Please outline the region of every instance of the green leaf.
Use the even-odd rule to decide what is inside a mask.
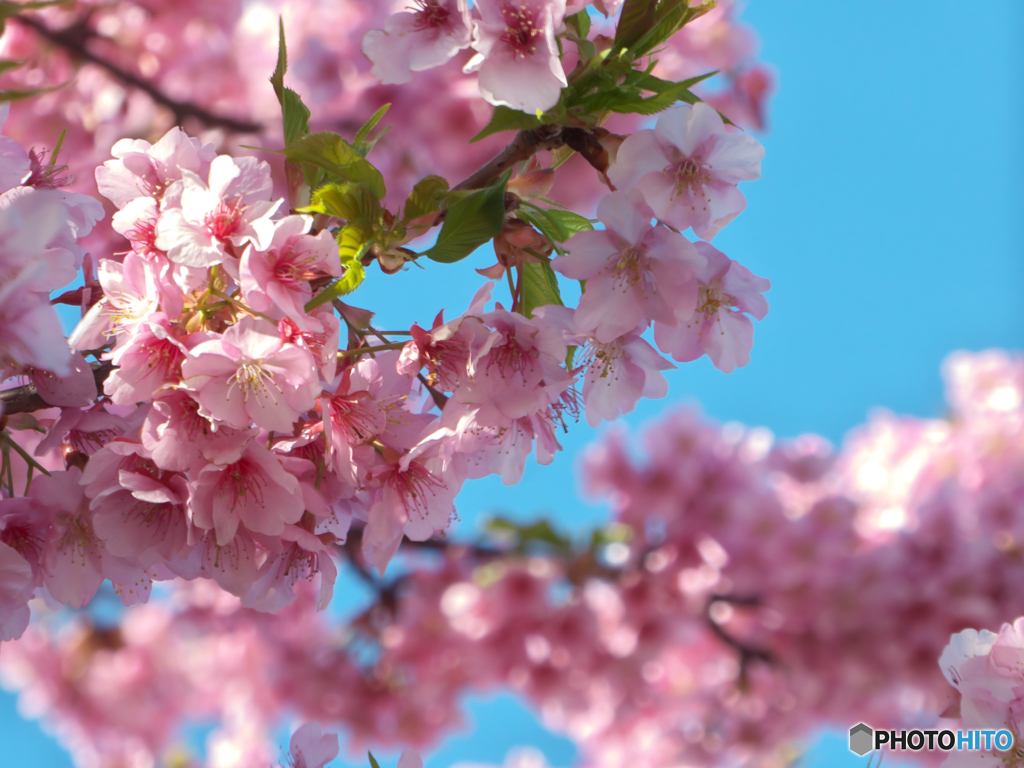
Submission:
[[[657,0],[624,0],[612,50],[616,52],[624,48],[630,48],[653,28],[657,20],[656,10]]]
[[[565,19],[567,26],[571,26],[578,38],[585,40],[588,36],[591,24],[589,13],[585,9]]]
[[[593,226],[590,220],[580,215],[564,209],[545,209],[525,202],[516,216],[531,224],[541,231],[546,237],[555,242],[564,242],[578,232],[592,230]]]
[[[453,263],[464,259],[479,247],[500,234],[503,225],[505,212],[505,189],[511,174],[510,168],[497,183],[489,187],[475,191],[453,203],[447,210],[444,222],[435,245],[424,254],[433,260],[444,263]]]
[[[528,130],[539,127],[542,123],[538,117],[501,105],[495,107],[491,120],[478,134],[471,139],[469,143],[473,143],[493,134],[511,130]]]
[[[322,304],[344,295],[350,294],[358,288],[365,279],[365,269],[360,261],[372,243],[373,229],[369,224],[361,219],[345,225],[337,234],[336,239],[338,243],[340,263],[345,269],[344,275],[311,299],[304,307],[308,313]]]
[[[277,64],[270,80],[282,109],[285,144],[289,146],[300,137],[309,133],[309,125],[310,111],[304,104],[300,96],[294,91],[284,86],[284,76],[287,71],[287,51],[283,23],[283,19],[279,18],[279,47]]]
[[[283,18],[279,16],[279,46],[277,63],[274,71],[270,79],[272,85],[279,102],[282,102],[284,89],[283,80],[284,76],[287,70],[287,53],[283,23]]]
[[[439,212],[449,189],[448,181],[439,176],[427,176],[419,181],[413,188],[403,207],[403,221],[408,222],[428,214]]]
[[[379,764],[372,754],[372,752],[368,752],[369,760],[372,768],[380,768]]]
[[[286,146],[293,144],[299,138],[309,134],[309,125],[310,111],[296,92],[289,88],[285,88],[281,102],[283,118],[283,130]]]
[[[358,146],[364,144],[370,133],[380,120],[385,116],[391,105],[389,103],[384,105],[374,113],[374,115],[358,130],[354,143]]]
[[[594,229],[593,225],[590,220],[585,217],[568,210],[554,209],[543,209],[548,219],[554,222],[559,229],[561,236],[561,241],[567,240],[573,235],[579,232],[586,231],[590,231]]]
[[[527,262],[521,266],[523,283],[522,287],[523,293],[521,310],[526,317],[530,318],[537,307],[548,305],[564,306],[560,293],[557,277],[547,261],[539,263]]]
[[[285,150],[276,151],[294,162],[303,162],[308,163],[326,172],[328,182],[346,181],[356,183],[365,183],[379,199],[384,198],[386,190],[382,174],[338,134],[327,132],[320,132],[301,137]]]
[[[297,210],[302,213],[322,213],[346,220],[364,219],[371,224],[379,223],[381,216],[381,206],[379,200],[365,184],[346,184],[328,184],[314,191],[310,205]]]

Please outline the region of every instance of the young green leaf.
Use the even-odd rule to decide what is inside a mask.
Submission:
[[[377,110],[374,114],[359,130],[356,135],[354,143],[359,146],[365,143],[370,133],[377,124],[385,115],[392,104],[387,103]]]
[[[448,181],[439,176],[427,176],[419,181],[413,188],[403,207],[403,221],[408,222],[428,214],[439,212],[449,189]]]
[[[298,210],[302,213],[322,213],[346,220],[364,219],[373,225],[381,220],[381,203],[366,184],[329,184],[319,188],[313,192],[311,204]]]
[[[617,52],[624,48],[629,48],[646,35],[655,25],[657,18],[656,12],[657,0],[624,0],[612,50]]]
[[[372,752],[368,752],[369,760],[372,768],[380,768],[379,764],[372,754]]]
[[[585,40],[588,36],[591,24],[589,13],[585,9],[565,19],[567,26],[571,27],[578,38]]]
[[[533,316],[533,312],[537,307],[554,304],[564,306],[560,293],[557,277],[551,268],[549,263],[545,261],[540,263],[527,262],[522,265],[522,304],[519,310],[528,318]]]
[[[475,191],[452,204],[447,210],[444,222],[435,245],[424,254],[433,260],[444,263],[453,263],[464,259],[479,247],[499,234],[503,226],[505,211],[505,189],[511,174],[511,168],[495,185]]]
[[[284,134],[286,146],[290,146],[299,137],[309,133],[309,125],[310,111],[303,103],[300,96],[294,91],[284,86],[284,76],[287,71],[287,51],[283,23],[283,19],[279,19],[279,46],[277,63],[270,80],[282,109]]]
[[[539,127],[542,123],[537,117],[500,105],[495,107],[491,120],[477,135],[470,139],[470,144],[496,133],[512,130],[528,130]]]
[[[386,190],[382,174],[339,135],[328,132],[321,132],[301,137],[290,146],[276,152],[283,155],[294,162],[308,163],[326,172],[328,182],[344,181],[365,183],[379,199],[384,198]]]

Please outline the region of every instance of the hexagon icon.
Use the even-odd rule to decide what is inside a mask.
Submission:
[[[849,750],[859,756],[864,756],[873,749],[873,731],[871,727],[863,723],[859,723],[850,729],[849,734]]]

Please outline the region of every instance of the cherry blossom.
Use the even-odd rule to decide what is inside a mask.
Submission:
[[[489,103],[508,106],[532,114],[545,111],[555,106],[567,81],[559,56],[555,33],[562,25],[566,6],[565,0],[483,0],[476,6],[482,18],[474,21],[472,47],[478,52],[465,67],[465,72],[478,72],[480,92]]]
[[[707,265],[699,275],[700,293],[696,310],[691,315],[678,317],[678,326],[655,322],[655,338],[659,348],[681,362],[693,361],[706,353],[719,370],[728,373],[749,363],[753,341],[753,325],[746,313],[761,321],[768,312],[768,303],[761,294],[770,288],[770,281],[757,276],[707,243],[696,243],[697,250],[706,260]]]
[[[575,322],[582,331],[592,333],[601,344],[611,342],[651,320],[672,326],[681,318],[690,317],[697,303],[698,286],[695,276],[705,269],[706,259],[686,238],[663,227],[652,227],[653,213],[637,190],[608,194],[598,206],[598,217],[605,225],[605,230],[577,232],[566,244],[568,255],[556,257],[551,268],[570,278],[587,281],[586,289],[575,313]]]
[[[362,51],[373,64],[372,74],[386,84],[401,84],[412,80],[412,73],[439,66],[470,45],[472,28],[469,7],[466,0],[417,0],[409,10],[388,16],[384,23],[384,30],[370,30],[363,38]]]
[[[249,442],[234,461],[223,465],[210,463],[195,472],[189,500],[193,524],[201,528],[216,531],[216,544],[222,548],[233,540],[240,525],[244,525],[249,531],[274,536],[281,535],[286,524],[299,522],[306,507],[298,479],[282,464],[282,460],[255,442]]]
[[[262,250],[273,240],[274,224],[270,217],[280,204],[270,201],[272,186],[268,163],[250,157],[236,158],[220,155],[211,162],[208,183],[191,171],[182,169],[182,179],[171,186],[180,185],[180,208],[169,208],[162,212],[156,228],[156,247],[165,252],[170,260],[191,267],[205,267],[215,265],[237,256],[232,250],[252,241]]]
[[[222,338],[203,342],[194,347],[182,364],[182,386],[193,393],[206,415],[239,429],[247,428],[252,423],[269,430],[288,433],[301,413],[312,408],[319,391],[313,358],[308,351],[295,345],[282,343],[276,327],[265,320],[246,316],[224,333]]]
[[[296,323],[305,323],[306,313],[303,306],[313,296],[308,280],[325,274],[339,278],[341,271],[337,246],[329,231],[323,230],[316,237],[307,235],[312,224],[312,218],[304,216],[289,216],[275,222],[273,237],[264,250],[258,250],[250,244],[241,257],[239,282],[246,302],[256,311],[267,312],[274,306],[274,314],[283,314]]]
[[[640,191],[658,218],[681,231],[691,227],[698,237],[709,241],[745,208],[746,202],[736,183],[761,178],[760,162],[764,155],[764,147],[750,136],[727,133],[721,118],[715,110],[702,102],[692,105],[683,105],[662,114],[653,130],[641,130],[629,136],[618,150],[617,157],[608,174],[613,184],[620,189],[634,187]]]

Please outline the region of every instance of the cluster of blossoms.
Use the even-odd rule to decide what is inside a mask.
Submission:
[[[381,28],[398,38],[404,21],[452,19],[464,23],[466,3],[398,0],[279,0],[157,3],[147,0],[81,1],[26,15],[33,25],[11,18],[0,38],[0,58],[26,63],[3,74],[2,86],[19,90],[71,84],[14,106],[16,121],[11,135],[24,144],[54,141],[64,127],[69,130],[64,146],[76,175],[75,191],[94,194],[92,169],[107,161],[112,144],[124,136],[158,137],[179,122],[230,154],[240,145],[279,141],[279,105],[266,85],[266,74],[275,66],[278,16],[282,16],[289,35],[290,73],[313,112],[315,126],[355,130],[383,104],[390,103],[393,128],[375,149],[375,163],[384,173],[391,193],[402,196],[424,175],[438,172],[464,178],[504,146],[499,136],[466,145],[485,126],[491,114],[474,81],[477,76],[461,72],[472,54],[470,32],[454,44],[466,48],[447,64],[418,72],[411,88],[382,83],[362,50],[367,32]],[[729,0],[689,24],[666,44],[653,73],[673,81],[720,71],[714,82],[697,86],[702,97],[743,128],[762,129],[773,77],[756,59],[757,43],[753,31],[738,20],[739,4]],[[565,164],[552,192],[553,199],[576,209],[596,203],[586,163],[575,157]],[[554,25],[586,4],[576,1],[525,4]],[[613,16],[608,22],[595,15],[589,38],[614,35],[616,3],[595,4]],[[635,115],[613,115],[606,125],[621,134],[640,126]],[[418,69],[438,63],[419,54],[410,62],[399,45],[395,63]],[[107,227],[101,226],[93,242],[117,243]],[[500,3],[474,3],[477,14],[497,12]],[[134,87],[139,78],[152,85],[150,94]],[[568,73],[571,59],[551,66]],[[439,34],[437,55],[448,55]]]
[[[1020,500],[1024,495],[1024,359],[992,352],[952,357],[946,365],[951,419],[926,421],[879,414],[835,456],[820,437],[775,444],[766,431],[714,426],[684,412],[648,432],[645,461],[631,458],[621,437],[597,446],[584,467],[587,488],[612,500],[615,522],[583,551],[551,534],[531,548],[530,527],[520,528],[512,545],[425,548],[417,567],[382,589],[378,602],[350,622],[343,640],[316,609],[317,593],[308,587],[277,617],[252,611],[208,581],[178,584],[170,601],[133,610],[117,629],[100,629],[86,620],[36,627],[6,649],[0,668],[8,684],[22,689],[25,703],[46,714],[83,766],[112,766],[137,753],[141,765],[166,753],[185,717],[211,717],[222,723],[209,740],[206,766],[227,768],[242,750],[272,751],[271,727],[286,711],[347,730],[355,746],[397,744],[423,748],[460,723],[459,700],[468,691],[508,687],[530,701],[547,725],[575,738],[587,766],[676,765],[786,766],[797,756],[799,740],[823,720],[845,728],[858,720],[917,728],[960,713],[966,727],[1008,727],[1019,737],[1021,622],[993,633],[963,632],[944,653],[945,640],[968,625],[994,626],[1024,611],[1019,589]],[[879,472],[892,472],[901,482],[881,483]]]
[[[0,593],[0,638],[18,638],[27,625],[29,599],[44,595],[77,609],[87,604],[105,579],[128,605],[147,601],[154,581],[211,578],[248,608],[275,613],[295,600],[300,579],[318,582],[320,609],[330,601],[337,573],[335,558],[355,521],[365,561],[383,574],[403,538],[421,542],[444,534],[454,515],[454,499],[464,481],[497,473],[507,485],[520,481],[529,454],[548,464],[560,448],[556,431],[583,406],[590,425],[633,410],[640,397],[664,397],[669,363],[641,336],[651,328],[660,350],[683,362],[707,355],[726,373],[749,361],[753,318],[765,316],[768,283],[703,241],[695,244],[679,233],[689,228],[708,241],[745,207],[737,183],[760,177],[761,144],[729,127],[712,107],[700,101],[663,112],[655,127],[626,137],[555,125],[542,134],[579,148],[613,191],[598,203],[601,231],[581,216],[535,205],[551,188],[554,171],[533,164],[500,180],[504,211],[490,215],[498,263],[487,276],[509,275],[511,309],[491,300],[494,283],[483,285],[462,315],[405,331],[382,332],[372,327],[373,314],[336,299],[356,287],[375,260],[387,274],[420,256],[402,245],[445,218],[439,244],[471,197],[440,202],[416,187],[398,215],[385,209],[383,176],[366,160],[372,123],[352,145],[337,135],[288,129],[288,203],[275,197],[270,165],[253,157],[232,157],[174,127],[158,140],[121,139],[95,174],[98,192],[115,207],[110,226],[130,248],[86,261],[79,243],[103,215],[97,200],[58,190],[57,173],[9,139],[0,171],[26,222],[10,216],[12,235],[3,246],[5,303],[11,333],[0,342],[9,387],[31,377],[36,389],[5,418],[0,530],[6,572]],[[490,41],[495,52],[520,25],[547,18],[544,35],[564,34],[564,4],[501,6],[506,31]],[[54,300],[81,305],[82,319],[65,345],[46,297],[82,269],[84,286]],[[282,40],[272,90],[281,100],[286,126],[307,120],[282,86],[288,58]],[[446,29],[449,7],[425,2],[412,28],[417,34]],[[587,283],[577,309],[562,306],[555,272]],[[555,284],[539,301],[523,277],[532,268]],[[475,184],[477,199],[493,187],[495,173]],[[296,211],[295,200],[312,200],[317,217]],[[560,236],[549,227],[567,219],[576,234]],[[514,74],[523,63],[515,55],[498,68]],[[473,41],[487,38],[487,8]]]

